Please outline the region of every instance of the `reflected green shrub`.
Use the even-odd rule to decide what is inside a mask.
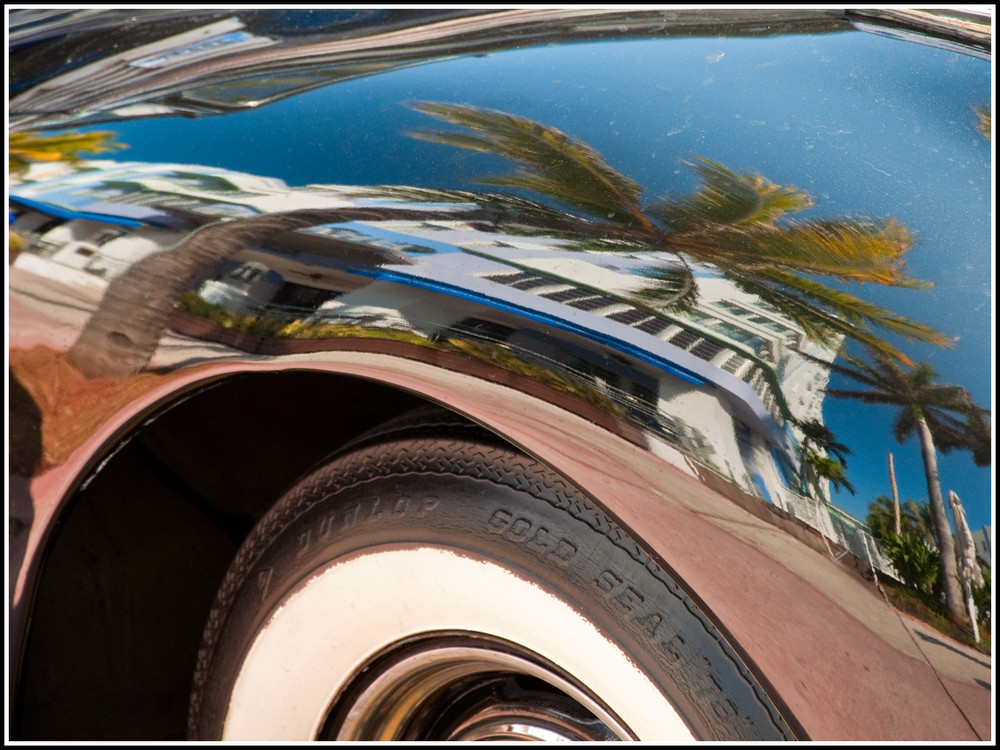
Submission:
[[[588,386],[577,378],[559,373],[550,368],[525,361],[504,347],[493,344],[487,344],[455,338],[448,338],[443,342],[450,348],[480,361],[497,366],[509,371],[541,382],[582,399],[613,415],[620,416],[625,415],[625,409],[610,396]]]
[[[890,534],[883,541],[883,550],[904,582],[908,585],[925,594],[932,594],[939,575],[940,565],[940,552],[929,547],[920,536],[912,533],[905,533],[901,535]]]
[[[237,314],[227,310],[220,305],[206,301],[193,291],[183,295],[177,303],[176,307],[224,328],[267,338],[319,339],[328,338],[377,338],[398,340],[425,345],[429,343],[424,336],[413,332],[385,328],[381,329],[343,323],[316,323],[299,319],[291,320],[277,315],[261,314]]]

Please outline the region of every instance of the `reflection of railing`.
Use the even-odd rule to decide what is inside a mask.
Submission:
[[[702,464],[712,466],[713,449],[710,442],[698,431],[660,409],[656,405],[559,361],[533,351],[466,330],[449,330],[448,334],[471,340],[490,346],[503,348],[522,360],[536,364],[552,372],[566,375],[577,381],[587,383],[625,410],[630,418],[679,448]],[[779,498],[783,508],[798,520],[815,529],[841,549],[868,563],[879,573],[894,578],[898,577],[891,564],[879,549],[866,525],[825,502],[802,495],[783,487]]]
[[[290,305],[283,305],[271,303],[248,305],[246,309],[249,314],[279,318],[289,322],[307,319],[316,315],[316,308]],[[352,316],[335,316],[331,316],[331,322],[344,322],[338,318]],[[328,322],[324,318],[323,322]]]
[[[425,344],[430,342],[413,327],[439,331],[429,339],[441,345],[456,347],[465,354],[492,362],[500,367],[512,367],[523,373],[568,389],[599,404],[609,413],[622,417],[663,439],[703,465],[716,471],[713,446],[700,431],[662,410],[657,402],[613,385],[606,380],[555,358],[491,335],[461,327],[443,327],[426,321],[404,320],[394,315],[374,311],[356,312],[325,310],[319,319],[315,308],[268,303],[247,306],[244,317],[257,321],[264,335],[295,338],[345,335],[333,332],[336,327],[369,331],[402,332],[418,336]],[[787,488],[780,488],[775,497],[777,505],[796,519],[814,529],[840,548],[840,557],[849,552],[881,574],[897,578],[892,566],[876,545],[869,530],[863,523],[825,502],[801,495]]]
[[[303,332],[311,326],[320,332],[324,326],[342,325],[347,326],[368,326],[398,330],[412,331],[412,327],[397,315],[387,312],[370,311],[362,313],[324,310],[319,315],[315,306],[308,307],[270,303],[247,305],[246,314],[290,323],[303,323]]]
[[[857,557],[862,557],[862,553],[866,553],[873,566],[880,572],[897,580],[900,579],[888,558],[884,555],[872,536],[867,526],[860,521],[851,517],[842,511],[834,507],[829,507],[830,515],[834,525],[837,529],[840,537],[848,542],[847,546]],[[842,546],[846,545],[841,541]]]
[[[448,329],[443,332],[447,337],[463,339],[490,347],[498,347],[523,362],[537,366],[546,372],[566,377],[576,383],[582,383],[609,400],[633,421],[643,425],[649,430],[693,456],[703,463],[711,465],[713,450],[710,442],[698,431],[660,409],[657,405],[649,402],[627,391],[612,385],[606,381],[563,362],[535,351],[468,330]]]
[[[378,328],[413,333],[412,326],[408,324],[397,315],[387,312],[370,311],[366,312],[334,312],[324,311],[323,316],[317,316],[316,307],[303,307],[288,305],[278,305],[269,303],[264,305],[254,305],[248,308],[250,314],[255,314],[272,319],[280,320],[288,324],[302,323],[302,327],[295,333],[284,333],[290,336],[309,337],[308,332],[312,327],[317,333],[328,330],[334,326]]]
[[[829,540],[861,560],[870,564],[878,572],[895,579],[899,578],[890,562],[879,549],[866,525],[843,511],[823,501],[801,495],[787,488],[783,488],[779,494],[783,508],[796,519],[816,530]]]
[[[42,235],[35,232],[22,230],[19,232],[24,242],[25,251],[31,252],[42,258],[51,259],[64,245],[52,242],[42,239]]]
[[[267,338],[333,338],[345,335],[364,335],[365,330],[371,333],[382,331],[407,334],[416,339],[424,339],[422,335],[412,332],[411,327],[399,318],[380,311],[327,314],[320,320],[311,320],[316,309],[289,305],[279,305],[267,303],[246,305],[241,313],[228,310],[222,305],[204,299],[197,293],[192,291],[184,294],[175,306],[180,309],[211,322],[220,327]]]
[[[404,332],[418,335],[414,328],[420,327],[427,331],[439,329],[433,339],[446,345],[458,341],[471,343],[473,348],[459,347],[465,354],[482,358],[502,367],[514,367],[542,380],[571,390],[581,396],[597,403],[612,414],[625,416],[678,447],[706,465],[711,465],[714,452],[712,445],[701,433],[661,410],[657,406],[592,374],[528,348],[517,346],[490,336],[464,329],[450,328],[441,329],[439,324],[413,319],[405,320],[393,314],[376,312],[353,312],[326,310],[319,316],[316,309],[270,303],[246,305],[242,314],[228,314],[240,318],[246,330],[263,335],[293,338],[313,338],[336,335],[333,329],[338,327]],[[219,305],[188,295],[180,306],[201,317],[209,316]]]

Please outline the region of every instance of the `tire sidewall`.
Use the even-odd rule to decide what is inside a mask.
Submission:
[[[231,689],[256,636],[283,603],[320,571],[356,555],[401,548],[434,547],[498,565],[539,587],[586,617],[660,688],[697,738],[730,741],[788,738],[787,729],[735,653],[682,589],[628,537],[589,501],[543,468],[527,466],[519,456],[498,482],[474,462],[457,462],[466,473],[416,473],[401,471],[343,486],[343,472],[322,470],[290,493],[272,512],[247,543],[229,577],[213,615],[216,636],[202,652],[195,704],[199,712],[195,729],[199,737],[220,737]]]

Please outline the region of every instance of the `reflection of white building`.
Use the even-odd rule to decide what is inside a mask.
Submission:
[[[527,292],[534,297],[533,310],[561,309],[563,317],[612,334],[621,340],[653,352],[697,375],[710,373],[707,379],[734,399],[719,398],[716,392],[683,378],[658,378],[656,397],[662,410],[686,424],[698,424],[715,453],[714,461],[739,480],[741,466],[748,469],[741,482],[745,489],[786,508],[789,488],[799,490],[795,475],[799,469],[794,449],[802,435],[786,419],[786,413],[799,420],[822,419],[823,390],[828,382],[828,370],[800,354],[800,350],[827,362],[833,360],[834,351],[810,342],[802,329],[753,295],[743,293],[728,279],[710,269],[697,269],[698,309],[684,313],[656,313],[629,302],[648,283],[646,273],[670,262],[669,256],[597,254],[568,249],[565,241],[542,236],[527,237],[481,232],[454,220],[425,222],[382,222],[376,231],[382,236],[391,230],[400,237],[423,235],[439,247],[459,248],[474,255],[501,260],[507,267],[499,272],[468,269],[463,286],[474,286],[479,278],[516,290],[508,296],[512,305]],[[484,292],[498,297],[504,293],[484,288]],[[753,410],[742,408],[753,401],[759,406]],[[654,336],[659,342],[651,347],[648,336]]]
[[[797,489],[796,436],[787,417],[820,419],[826,370],[798,354],[799,348],[822,358],[832,354],[808,343],[802,330],[710,269],[698,270],[699,305],[692,313],[659,313],[634,302],[636,293],[648,283],[648,271],[664,267],[670,256],[597,254],[571,249],[566,241],[544,236],[508,235],[447,218],[454,205],[434,204],[425,221],[344,222],[290,233],[284,247],[246,247],[198,278],[193,289],[204,301],[236,314],[271,314],[316,322],[365,319],[435,337],[445,332],[486,337],[532,359],[565,369],[624,404],[683,448],[752,492],[788,509],[789,488]],[[29,250],[15,261],[23,267],[44,261],[103,284],[146,255],[170,246],[195,227],[216,219],[306,208],[418,205],[343,186],[289,187],[279,180],[200,166],[121,163],[99,172],[82,171],[42,183],[24,183],[11,191],[16,218],[12,228],[26,236]],[[368,260],[347,264],[342,259],[363,250]]]
[[[197,290],[200,297],[207,302],[218,306],[237,315],[249,313],[272,300],[282,285],[282,278],[261,262],[249,261],[240,264],[215,278],[206,279]]]
[[[985,563],[987,568],[991,567],[993,546],[992,537],[992,526],[984,526],[983,528],[972,532],[973,540],[975,544],[976,552],[978,558]]]

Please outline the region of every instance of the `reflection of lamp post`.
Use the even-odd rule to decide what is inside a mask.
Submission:
[[[958,496],[954,491],[949,491],[949,505],[951,506],[955,528],[955,542],[958,572],[962,585],[967,608],[972,624],[975,641],[979,643],[979,635],[977,621],[977,616],[972,595],[972,586],[979,587],[984,585],[982,574],[976,561],[975,545],[964,514],[964,509]]]

